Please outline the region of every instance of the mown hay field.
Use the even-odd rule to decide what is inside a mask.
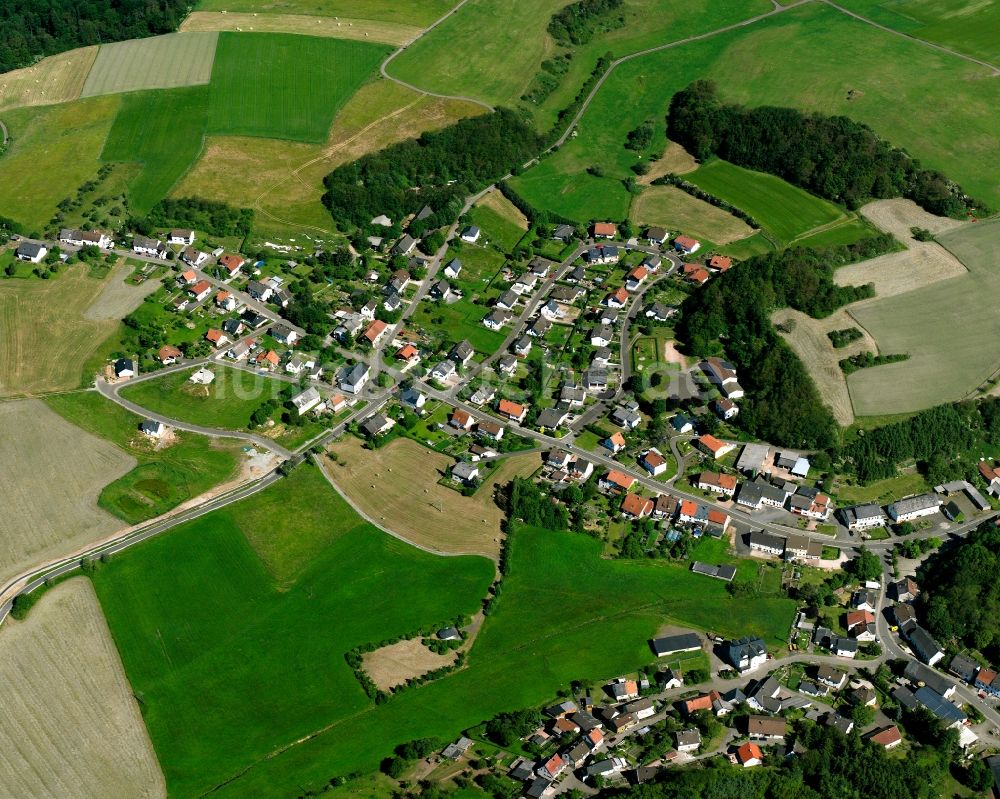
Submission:
[[[178,33],[101,45],[96,59],[83,87],[82,96],[86,97],[104,94],[154,89],[162,89],[207,84],[211,78],[218,36],[215,32]]]
[[[422,28],[409,24],[358,18],[339,18],[293,14],[282,14],[230,13],[197,11],[189,14],[180,27],[183,32],[208,31],[258,32],[301,34],[312,36],[351,39],[397,45],[411,41],[421,32]]]
[[[53,588],[38,602],[24,622],[6,622],[0,636],[0,794],[21,799],[48,797],[83,799],[100,796],[154,799],[167,796],[164,779],[96,595],[88,578],[76,577]]]
[[[89,357],[114,330],[117,323],[112,320],[89,321],[83,316],[105,289],[110,278],[101,280],[89,276],[86,266],[63,267],[62,272],[49,281],[13,279],[0,282],[0,366],[0,397],[75,388],[80,384],[82,367]]]
[[[458,492],[437,483],[454,462],[452,458],[429,450],[411,439],[399,438],[376,450],[365,449],[358,439],[349,437],[330,448],[337,460],[324,459],[323,466],[338,487],[370,518],[414,543],[442,553],[471,553],[496,558],[499,554],[503,514],[494,499],[494,491],[515,477],[529,475],[541,465],[537,453],[503,459],[498,471],[483,484],[473,497],[464,497]]]
[[[137,464],[135,459],[115,446],[67,422],[39,400],[0,402],[0,437],[5,455],[0,460],[0,479],[5,487],[5,508],[0,520],[0,578],[10,577],[34,564],[68,554],[123,526],[121,522],[98,506],[98,497],[104,486],[128,473]]]
[[[343,19],[360,18],[368,20],[379,20],[423,27],[428,25],[441,17],[456,4],[451,0],[366,0],[362,4],[352,0],[201,0],[196,9],[202,12],[233,12],[256,13],[262,16],[293,14],[323,17],[338,17]]]
[[[874,337],[882,353],[909,353],[909,360],[856,372],[847,378],[856,415],[879,415],[909,412],[966,397],[1000,369],[1000,357],[988,343],[1000,336],[1000,319],[996,312],[996,298],[1000,292],[1000,276],[995,267],[995,255],[1000,245],[1000,219],[970,224],[940,235],[937,241],[966,267],[969,273],[847,307],[850,314]]]
[[[722,245],[753,235],[754,230],[743,221],[723,210],[690,195],[675,186],[648,186],[633,201],[629,215],[634,222],[642,226],[657,225],[717,244]]]
[[[216,135],[247,135],[319,143],[326,140],[335,114],[373,73],[390,48],[372,43],[275,33],[222,33],[219,37],[209,103],[209,132]]]
[[[97,56],[98,46],[91,46],[48,57],[29,67],[11,71],[0,75],[0,110],[13,107],[58,104],[79,98],[88,74]]]
[[[125,96],[106,141],[101,156],[105,162],[136,162],[142,164],[142,169],[129,183],[129,197],[132,208],[141,213],[147,211],[165,196],[196,160],[202,149],[208,115],[208,86],[193,87],[132,93]]]

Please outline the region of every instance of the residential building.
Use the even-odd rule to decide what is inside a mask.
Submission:
[[[292,397],[291,401],[300,416],[312,410],[321,410],[324,406],[323,400],[318,390],[314,387],[309,387],[304,391],[297,395]]]
[[[823,664],[818,667],[817,672],[817,677],[818,682],[834,690],[840,690],[847,683],[847,675],[844,671],[828,665]]]
[[[610,470],[600,481],[600,487],[604,489],[623,493],[630,491],[637,479],[618,470]]]
[[[725,360],[715,357],[710,357],[701,362],[700,367],[711,383],[715,385],[725,397],[732,400],[739,399],[744,396],[744,392],[738,381],[735,367]]]
[[[175,245],[192,245],[195,240],[195,231],[188,229],[174,229],[169,232],[168,237],[168,243]]]
[[[389,330],[388,324],[380,320],[375,320],[371,322],[362,335],[362,339],[373,347],[377,346],[383,337]]]
[[[592,234],[593,238],[613,239],[617,234],[617,227],[613,223],[603,222],[595,222],[592,227]]]
[[[914,653],[918,658],[929,666],[933,666],[944,657],[944,651],[927,631],[917,624],[915,624],[904,633]]]
[[[877,504],[869,503],[844,508],[839,511],[842,522],[850,531],[862,531],[884,526],[886,520],[881,508]]]
[[[527,410],[526,406],[506,399],[501,399],[498,405],[498,411],[500,415],[512,421],[522,423],[527,415]]]
[[[478,464],[461,461],[453,465],[451,471],[451,475],[454,480],[468,484],[474,483],[479,477],[479,469]]]
[[[393,247],[391,252],[393,256],[398,255],[409,256],[415,249],[417,242],[413,237],[408,234],[404,234],[396,243]]]
[[[182,356],[181,352],[178,348],[171,345],[165,345],[157,351],[157,359],[164,365],[170,365],[177,362]]]
[[[481,236],[481,232],[480,228],[474,225],[470,225],[463,229],[461,233],[461,238],[463,242],[474,244],[478,242]]]
[[[710,434],[704,434],[696,439],[694,443],[697,448],[710,455],[711,455],[716,461],[735,449],[735,444],[721,441]]]
[[[483,323],[488,329],[496,331],[501,330],[514,316],[508,311],[497,308],[492,311],[484,318]]]
[[[388,418],[381,414],[377,414],[368,418],[365,422],[360,425],[361,430],[370,438],[375,438],[388,432],[396,424],[393,420]]]
[[[902,743],[902,737],[896,725],[890,725],[867,734],[864,738],[888,750],[893,749]]]
[[[712,255],[707,262],[708,267],[723,273],[729,270],[732,266],[732,260],[729,256],[716,255]]]
[[[456,371],[455,363],[449,359],[445,359],[434,366],[429,373],[431,379],[439,381],[444,381],[455,375]]]
[[[76,247],[97,246],[99,249],[106,250],[112,247],[113,243],[112,239],[107,235],[99,231],[85,231],[73,229],[65,229],[60,232],[59,241]]]
[[[727,421],[735,417],[739,412],[739,407],[730,399],[724,397],[712,402],[712,411],[723,421]]]
[[[680,235],[675,237],[674,242],[675,249],[686,254],[692,254],[698,250],[701,246],[700,242],[687,236]]]
[[[471,344],[468,340],[463,340],[452,347],[447,356],[459,366],[466,367],[476,354]]]
[[[370,378],[371,374],[370,367],[362,361],[352,366],[346,367],[342,370],[338,380],[340,390],[355,394],[359,393]]]
[[[783,556],[785,551],[785,539],[762,530],[752,530],[749,539],[751,553],[758,552],[770,555]]]
[[[937,513],[943,503],[941,499],[932,494],[921,494],[895,502],[887,506],[887,512],[893,522],[898,523],[909,521]]]
[[[618,309],[622,308],[627,304],[629,296],[624,287],[622,287],[609,294],[605,297],[604,304],[609,308],[613,308]]]
[[[904,672],[904,676],[918,687],[922,685],[929,687],[946,699],[950,699],[957,690],[957,685],[937,671],[919,662],[912,661],[907,662]],[[976,663],[968,662],[972,666],[967,670],[973,674],[978,667]]]
[[[640,265],[631,270],[626,277],[626,289],[631,292],[637,291],[642,285],[648,277],[648,271],[645,267]]]
[[[669,237],[668,231],[661,227],[649,227],[646,232],[646,238],[650,245],[655,246],[659,246],[665,243]]]
[[[783,508],[788,495],[784,490],[773,485],[761,476],[757,476],[754,480],[745,482],[740,485],[736,500],[737,504],[756,510],[766,507]]]
[[[667,469],[667,462],[665,458],[659,450],[652,448],[641,454],[639,461],[640,465],[653,476],[655,477],[665,473]]]
[[[736,477],[715,472],[706,472],[701,473],[697,478],[697,487],[701,490],[721,494],[728,497],[732,497],[736,491],[737,483]]]
[[[676,732],[676,747],[678,752],[692,752],[697,750],[701,744],[701,736],[698,728],[692,728]]]
[[[450,416],[449,421],[450,426],[460,430],[470,430],[474,424],[474,420],[469,413],[459,408],[454,408]]]
[[[783,742],[787,731],[787,723],[784,718],[759,715],[750,715],[747,719],[748,736],[753,740],[771,742]]]
[[[452,279],[457,278],[462,270],[462,263],[459,258],[454,258],[442,269],[445,276]]]
[[[206,298],[212,291],[212,285],[206,280],[202,280],[197,282],[188,289],[188,293],[196,302],[200,302]]]
[[[751,741],[742,745],[737,748],[734,756],[737,763],[745,768],[760,766],[763,762],[763,754],[759,746]]]
[[[730,642],[725,650],[727,660],[735,668],[742,673],[754,670],[764,664],[768,657],[766,647],[762,640],[756,637],[745,637]]]

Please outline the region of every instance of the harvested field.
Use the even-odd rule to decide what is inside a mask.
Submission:
[[[125,281],[133,270],[132,266],[120,263],[111,273],[101,292],[83,314],[84,319],[94,321],[122,319],[138,307],[146,296],[155,291],[161,285],[158,279],[147,279],[137,286]]]
[[[637,178],[638,183],[649,186],[653,180],[671,173],[681,175],[694,171],[699,167],[696,159],[687,152],[682,145],[668,140],[666,148],[660,158],[654,161],[649,161],[650,171],[646,174]]]
[[[258,13],[262,16],[279,15],[297,15],[338,17],[343,20],[358,15],[370,20],[379,20],[423,27],[428,25],[442,16],[455,5],[454,0],[366,0],[362,4],[353,0],[201,0],[197,5],[204,12],[235,12]]]
[[[418,677],[430,671],[450,665],[454,662],[457,656],[457,651],[449,651],[447,655],[438,655],[423,645],[420,638],[406,639],[363,655],[362,659],[365,672],[380,689],[387,690],[406,682],[410,678]]]
[[[66,267],[57,278],[48,281],[8,280],[0,283],[0,362],[0,396],[24,395],[37,392],[76,388],[80,382],[83,365],[113,331],[117,323],[109,319],[94,321],[84,319],[83,314],[103,292],[108,280],[98,280],[88,276],[86,266]]]
[[[956,257],[936,242],[919,242],[912,238],[910,227],[926,228],[936,235],[961,227],[964,223],[952,219],[931,215],[908,200],[895,199],[872,202],[863,207],[861,213],[882,230],[891,233],[907,247],[906,251],[886,255],[863,262],[842,267],[835,272],[835,282],[841,285],[861,285],[869,282],[874,284],[878,299],[908,292],[940,281],[965,275],[968,271]]]
[[[85,81],[98,54],[98,46],[93,46],[73,50],[46,58],[34,65],[0,75],[0,110],[14,107],[57,104],[76,99],[80,96]]]
[[[38,399],[0,403],[0,441],[4,441],[4,452],[0,464],[0,481],[5,487],[5,511],[0,517],[0,576],[10,576],[35,563],[71,552],[121,527],[121,522],[97,507],[98,497],[104,486],[129,472],[137,461],[110,443],[100,439],[67,422]]]
[[[753,235],[754,230],[743,221],[723,210],[690,195],[675,186],[649,186],[633,201],[630,213],[632,220],[640,225],[658,225],[670,230],[677,230],[700,239],[705,239],[720,246]]]
[[[323,466],[340,489],[366,514],[380,524],[416,544],[445,553],[481,554],[495,559],[499,553],[502,513],[493,500],[493,489],[511,480],[514,476],[531,474],[540,464],[539,455],[532,454],[505,459],[496,474],[487,480],[473,497],[466,497],[437,483],[454,462],[451,458],[431,451],[409,439],[398,439],[377,450],[365,450],[359,440],[350,438],[334,445],[330,450],[340,459],[338,464],[324,459]]]
[[[272,14],[230,13],[197,11],[190,14],[179,27],[184,32],[222,31],[292,33],[323,37],[364,40],[399,45],[412,41],[423,29],[412,25],[363,19],[322,17],[293,14]]]
[[[838,423],[844,427],[854,422],[854,412],[845,375],[839,365],[839,360],[861,352],[870,351],[877,354],[879,350],[875,341],[843,308],[824,319],[815,319],[801,312],[790,309],[783,309],[772,314],[772,321],[777,325],[792,325],[791,333],[780,333],[806,366],[819,391],[820,395],[832,411]],[[826,332],[858,326],[864,336],[840,349],[834,348]]]
[[[526,216],[517,208],[498,190],[493,190],[484,196],[476,205],[480,207],[488,208],[507,221],[512,223],[523,231],[528,230],[529,222]]]
[[[165,784],[139,710],[90,580],[79,576],[57,586],[44,596],[23,623],[7,621],[0,637],[0,794],[11,797],[60,797],[64,799],[86,799],[90,797],[166,797]]]
[[[149,89],[173,88],[208,84],[212,76],[218,34],[213,32],[179,33],[102,45],[82,90],[82,96],[87,97],[97,95]]]

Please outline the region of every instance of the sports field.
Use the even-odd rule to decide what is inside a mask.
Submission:
[[[205,31],[221,31],[300,34],[304,35],[358,40],[398,45],[411,41],[419,35],[422,28],[409,24],[367,19],[343,19],[330,17],[272,13],[266,14],[195,11],[187,16],[179,29],[184,32]]]
[[[55,104],[77,99],[98,52],[97,46],[76,49],[45,58],[32,66],[0,74],[0,110],[14,107]]]
[[[364,0],[363,4],[351,0],[202,0],[195,4],[198,11],[213,12],[238,12],[257,13],[261,15],[292,14],[325,17],[339,17],[344,19],[361,18],[371,20],[380,20],[424,27],[441,17],[456,4],[453,0]]]
[[[247,135],[318,143],[326,140],[334,115],[371,75],[389,50],[386,46],[360,42],[285,34],[224,33],[220,35],[211,84],[208,131],[216,135]]]
[[[1000,27],[1000,4],[991,0],[897,0],[840,0],[840,4],[852,11],[906,34],[941,44],[963,53],[1000,65],[1000,37],[996,34]]]
[[[101,45],[96,59],[83,87],[82,96],[86,97],[103,94],[152,89],[163,89],[207,84],[211,77],[218,36],[216,32],[178,33]]]
[[[13,396],[47,391],[76,388],[80,383],[84,363],[114,331],[117,322],[111,320],[89,321],[83,316],[110,281],[90,277],[85,266],[63,267],[58,276],[48,281],[13,279],[0,282],[0,375],[0,396]]]
[[[751,104],[791,105],[830,114],[844,114],[873,126],[879,135],[908,150],[927,167],[938,168],[993,206],[1000,205],[1000,185],[995,172],[996,132],[1000,118],[1000,85],[988,70],[853,19],[824,4],[810,3],[785,11],[749,26],[622,63],[608,78],[581,120],[578,137],[567,142],[558,152],[511,181],[517,191],[537,207],[585,220],[594,217],[623,218],[630,197],[622,184],[636,156],[623,147],[628,132],[649,117],[662,118],[674,93],[699,77],[716,80],[725,99]],[[607,177],[599,179],[586,174],[587,166],[601,164]],[[802,42],[808,42],[809,59],[800,58]]]
[[[909,412],[965,397],[1000,368],[1000,357],[988,343],[1000,335],[1000,319],[996,312],[996,297],[1000,295],[1000,276],[995,267],[995,255],[1000,245],[1000,220],[993,219],[941,234],[937,240],[968,268],[967,274],[894,295],[849,306],[848,311],[877,340],[881,352],[905,352],[911,356],[907,361],[858,371],[848,377],[848,383],[856,414],[860,416]]]
[[[128,473],[137,464],[135,459],[115,446],[67,422],[38,399],[0,403],[0,438],[3,442],[4,457],[0,459],[0,479],[5,487],[5,511],[0,517],[0,579],[5,579],[36,563],[72,552],[123,526],[117,519],[98,507],[98,497],[104,486]]]
[[[131,524],[158,516],[236,476],[241,457],[237,445],[231,442],[215,442],[205,437],[175,431],[175,439],[167,446],[157,448],[137,431],[142,418],[120,407],[96,392],[87,392],[47,397],[46,404],[60,416],[77,427],[114,445],[133,467],[120,475],[98,475],[99,507]]]
[[[8,216],[24,224],[29,232],[42,233],[54,213],[59,202],[72,195],[78,186],[94,177],[100,166],[99,156],[121,101],[120,96],[109,96],[44,107],[21,108],[3,112],[3,119],[13,139],[8,151],[3,157],[2,178],[0,182],[0,215]]]
[[[753,216],[762,227],[781,243],[787,243],[813,229],[836,222],[844,216],[844,212],[832,204],[774,176],[741,168],[720,159],[715,159],[686,176],[685,179]]]
[[[703,580],[675,564],[600,560],[600,543],[584,536],[527,529],[514,532],[510,570],[501,599],[484,624],[465,669],[376,706],[365,697],[342,659],[342,652],[359,643],[387,638],[441,618],[474,610],[493,574],[487,558],[430,556],[417,550],[336,512],[336,535],[286,592],[279,592],[240,530],[240,523],[229,509],[181,527],[118,558],[96,574],[95,583],[131,681],[146,703],[146,721],[174,796],[198,795],[233,777],[218,793],[223,796],[271,795],[317,787],[335,775],[374,768],[396,743],[427,735],[449,738],[499,711],[537,704],[573,677],[609,677],[653,660],[646,641],[664,622],[705,626],[723,634],[758,633],[776,645],[786,632],[794,609],[790,600],[752,599],[733,600],[721,584]],[[285,506],[280,533],[301,538],[318,534],[311,522],[298,523],[297,507],[316,502],[316,493],[298,472],[247,503],[271,502]],[[181,560],[186,568],[166,573],[161,563]]]
[[[196,160],[202,149],[208,112],[209,88],[202,86],[134,93],[125,95],[100,157],[106,162],[139,162],[143,168],[129,184],[129,199],[133,209],[143,214],[165,196]]]
[[[696,198],[673,186],[648,186],[633,200],[629,213],[630,218],[639,226],[662,226],[671,231],[677,231],[716,244],[726,244],[753,234],[753,229],[743,221],[723,210]]]
[[[166,796],[165,785],[140,713],[90,581],[79,576],[55,587],[38,602],[23,623],[5,622],[0,638],[0,744],[4,765],[0,772],[0,794],[21,799],[48,797],[83,799],[100,796],[152,799]]]
[[[198,795],[275,750],[340,720],[373,745],[377,739],[364,730],[364,717],[373,707],[344,661],[343,653],[362,643],[392,637],[457,614],[474,612],[494,572],[487,558],[441,558],[425,554],[370,527],[344,507],[322,522],[297,512],[320,501],[344,505],[329,485],[325,499],[307,473],[316,467],[302,465],[286,480],[241,504],[239,511],[222,511],[183,526],[111,562],[96,575],[95,583],[133,687],[144,695],[146,723],[163,766],[171,796]],[[290,538],[321,536],[323,541],[297,581],[281,591],[246,539],[241,526],[257,522],[280,504],[287,513],[272,515],[281,525],[272,533]],[[184,561],[184,569],[163,570],[162,563]],[[288,790],[298,779],[286,773]]]
[[[348,437],[331,448],[338,460],[324,459],[323,465],[339,488],[371,518],[416,544],[445,553],[480,554],[494,559],[499,556],[502,515],[493,498],[495,486],[506,485],[514,476],[528,476],[540,466],[537,454],[509,457],[472,497],[466,497],[438,483],[454,462],[452,458],[430,451],[411,439],[399,438],[376,450],[365,449],[357,438]],[[413,463],[421,463],[420,471],[412,470]]]

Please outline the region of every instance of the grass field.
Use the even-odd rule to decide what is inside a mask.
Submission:
[[[824,4],[805,4],[746,27],[626,62],[611,74],[580,121],[579,135],[550,157],[512,181],[512,185],[533,205],[575,218],[623,218],[630,198],[621,181],[628,176],[636,155],[623,148],[627,133],[647,118],[662,119],[672,95],[698,77],[716,80],[725,99],[751,104],[792,105],[829,114],[844,114],[871,125],[881,136],[906,149],[926,166],[940,169],[991,205],[1000,205],[1000,183],[995,177],[995,133],[1000,105],[1000,86],[988,70],[859,22]],[[595,163],[603,166],[605,178],[588,176],[585,169]],[[651,144],[652,152],[663,148],[662,129]],[[799,58],[802,42],[808,42],[810,58]]]
[[[36,65],[0,74],[0,110],[16,107],[64,103],[79,97],[85,81],[98,52],[97,46],[77,49],[42,59]]]
[[[240,530],[240,523],[229,509],[184,526],[113,561],[96,575],[96,586],[133,686],[144,697],[147,723],[173,796],[197,795],[239,774],[217,792],[224,796],[271,795],[313,787],[335,775],[374,767],[395,743],[423,736],[448,738],[502,710],[540,703],[573,677],[609,677],[653,660],[646,641],[664,623],[708,626],[724,634],[758,632],[774,644],[785,634],[794,607],[789,600],[733,600],[722,585],[704,580],[673,564],[600,560],[600,543],[587,537],[526,529],[514,533],[510,570],[500,602],[483,626],[465,669],[376,706],[365,698],[340,655],[358,643],[386,638],[440,618],[473,610],[491,577],[492,566],[483,558],[439,558],[422,553],[361,523],[352,528],[345,514],[336,514],[339,535],[312,562],[290,589],[280,594]],[[298,524],[296,508],[316,501],[316,492],[297,471],[286,481],[245,503],[284,505],[282,534],[301,537],[318,535],[311,523]],[[184,560],[185,569],[168,574],[160,564]]]
[[[74,425],[115,445],[136,466],[116,479],[100,479],[99,507],[130,523],[137,523],[164,513],[180,504],[201,494],[235,476],[240,456],[237,446],[229,442],[217,444],[210,439],[192,434],[177,432],[175,442],[162,449],[155,449],[137,430],[142,419],[94,392],[50,396],[46,401],[50,408]]]
[[[314,516],[298,522],[296,509],[316,503],[318,487],[307,477],[312,466],[301,466],[289,479],[246,501],[238,511],[222,511],[181,527],[110,563],[97,574],[95,583],[133,687],[144,697],[146,723],[165,771],[171,796],[197,795],[275,750],[334,722],[350,719],[356,735],[372,706],[343,659],[343,653],[359,644],[402,634],[439,619],[474,611],[494,572],[485,558],[440,558],[422,553],[364,524],[346,508],[336,514],[333,532],[317,528]],[[290,537],[321,536],[325,541],[295,584],[280,591],[246,539],[241,528],[271,514],[276,502],[287,509],[275,534]],[[162,563],[184,561],[184,569],[163,570]],[[330,502],[344,504],[328,485]]]
[[[377,42],[394,45],[400,45],[415,39],[423,29],[410,24],[367,19],[350,19],[303,15],[270,13],[261,15],[254,13],[204,12],[197,10],[186,17],[179,30],[186,32],[205,31],[222,31],[296,34]]]
[[[31,565],[78,549],[123,526],[114,517],[98,507],[98,496],[105,485],[124,476],[136,465],[136,459],[129,454],[62,419],[38,399],[0,403],[0,437],[3,441],[4,456],[0,461],[0,475],[6,490],[5,512],[0,518],[0,540],[3,544],[0,557],[0,576],[6,578]]]
[[[196,4],[197,11],[214,12],[249,12],[263,15],[276,14],[290,14],[378,20],[425,27],[442,16],[456,4],[451,0],[367,0],[360,4],[351,0],[202,0]]]
[[[0,361],[0,397],[75,388],[80,384],[84,364],[117,327],[113,320],[89,321],[83,316],[102,293],[111,278],[100,280],[88,276],[86,266],[63,267],[58,277],[50,280],[5,280],[0,283]]]
[[[1000,322],[995,309],[995,298],[1000,290],[1000,276],[995,268],[995,254],[1000,244],[1000,220],[994,219],[941,234],[937,240],[969,269],[967,274],[914,289],[910,291],[849,306],[848,311],[877,340],[881,352],[905,352],[911,356],[907,361],[859,371],[848,377],[848,384],[857,415],[874,415],[912,411],[964,397],[1000,368],[1000,358],[985,342],[1000,334]]]
[[[473,223],[481,228],[485,238],[505,252],[510,253],[528,229],[528,220],[500,191],[494,190],[483,197],[473,208],[470,213]]]
[[[752,229],[743,221],[712,205],[696,198],[673,186],[650,186],[634,199],[629,214],[632,221],[641,226],[657,225],[718,244],[727,244],[754,234]]]
[[[218,36],[215,32],[178,33],[101,45],[97,57],[82,89],[82,96],[87,97],[97,95],[141,90],[173,88],[207,84],[211,78]]]
[[[983,1],[979,0],[843,0],[841,5],[874,21],[910,35],[947,46],[959,52],[987,60],[996,65],[1000,60],[1000,40],[995,33],[1000,27],[1000,5],[992,0]]]
[[[110,274],[101,291],[90,305],[83,312],[83,318],[90,321],[120,320],[139,307],[145,297],[160,287],[161,283],[158,279],[147,279],[137,286],[126,281],[135,268],[136,263],[120,262]]]
[[[4,112],[3,118],[13,139],[8,151],[3,157],[3,178],[0,182],[0,215],[9,216],[24,224],[29,232],[42,233],[62,199],[72,196],[77,186],[94,177],[100,166],[99,156],[119,106],[120,98],[115,96],[89,99],[55,106],[18,109]]]
[[[529,476],[541,464],[537,454],[506,458],[496,473],[489,478],[473,497],[466,497],[438,483],[441,477],[447,475],[454,459],[432,452],[410,439],[400,438],[377,450],[364,449],[359,440],[349,437],[330,448],[339,461],[324,460],[324,466],[339,488],[370,517],[414,543],[445,553],[481,554],[494,559],[499,555],[502,513],[494,501],[494,487],[507,484],[514,476]],[[420,471],[411,470],[414,463],[421,463]]]
[[[749,213],[766,230],[781,243],[787,243],[813,229],[836,222],[844,216],[844,212],[837,207],[774,176],[740,168],[718,158],[686,176],[687,180],[714,195]]]
[[[220,35],[211,84],[209,132],[216,135],[247,135],[318,143],[326,141],[334,115],[370,76],[390,49],[376,44],[288,34],[252,34],[224,33]]]
[[[98,796],[166,797],[165,785],[140,713],[89,579],[75,578],[52,589],[21,623],[6,622],[0,637],[0,680],[3,712],[0,716],[0,744],[4,752],[4,767],[0,772],[0,793],[12,797],[59,797],[81,799]]]
[[[413,323],[426,328],[447,341],[460,341],[467,338],[476,351],[482,353],[494,352],[504,341],[506,334],[502,331],[492,331],[483,326],[482,320],[487,314],[489,309],[481,305],[472,304],[467,297],[452,303],[437,303],[421,302],[412,318]]]
[[[143,168],[129,184],[129,198],[133,209],[144,212],[165,196],[196,160],[202,149],[208,115],[209,89],[204,86],[127,94],[103,148],[102,159],[111,162],[139,162]]]

